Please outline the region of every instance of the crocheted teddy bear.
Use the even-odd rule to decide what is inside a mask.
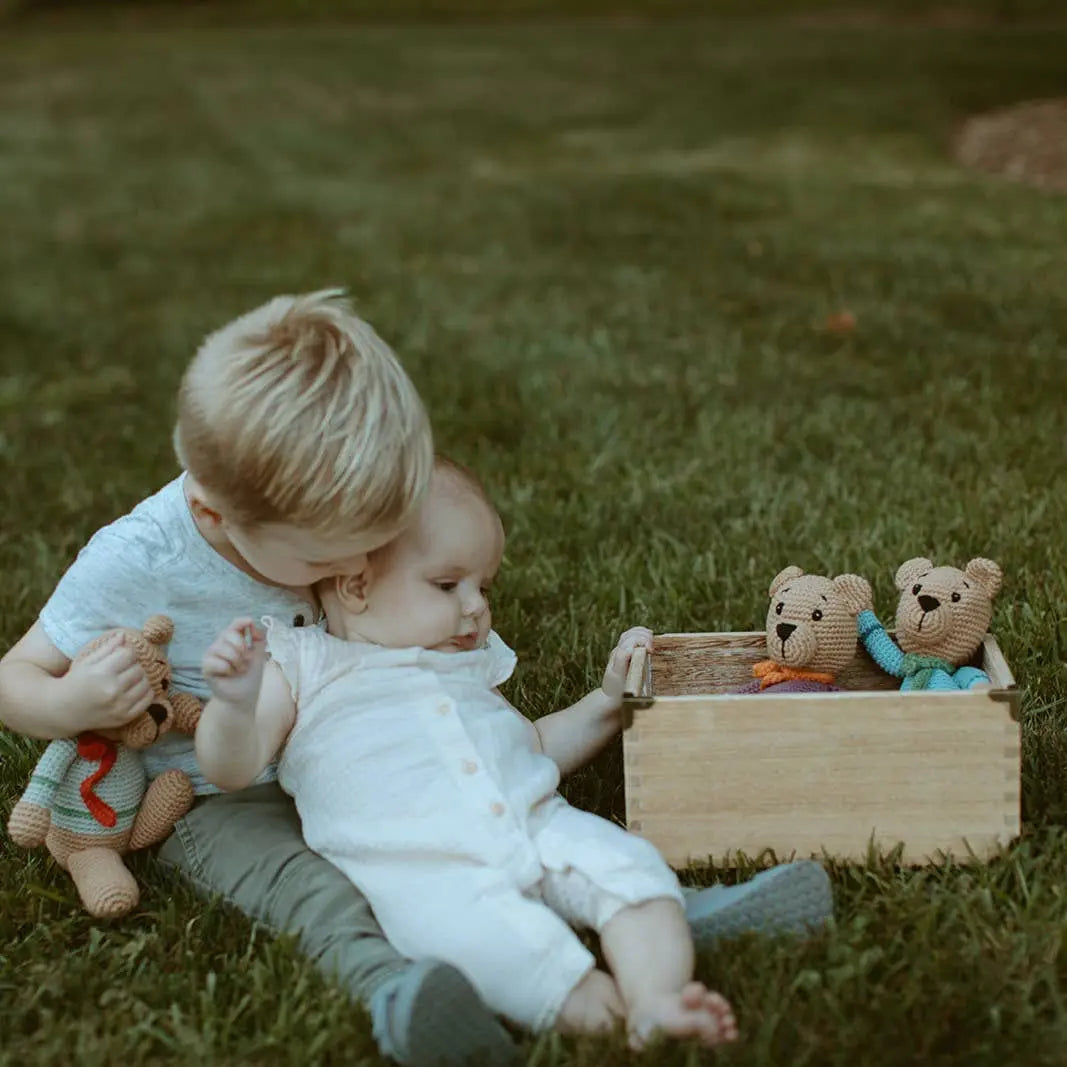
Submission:
[[[851,661],[857,651],[856,616],[871,597],[870,584],[860,576],[847,574],[832,578],[805,574],[798,566],[788,566],[775,577],[768,590],[771,600],[766,621],[766,645],[769,658],[755,664],[753,670],[756,680],[737,691],[741,693],[794,693],[834,691],[837,673]]]
[[[950,566],[935,567],[929,559],[919,557],[901,564],[894,581],[901,593],[896,613],[896,642],[887,633],[868,602],[858,618],[858,633],[871,656],[884,671],[902,679],[901,690],[960,690],[987,687],[991,684],[985,672],[968,664],[984,640],[992,615],[992,601],[1002,586],[1002,571],[995,562],[982,558],[972,559],[963,570]]]
[[[128,913],[139,901],[138,885],[120,857],[127,852],[162,841],[194,802],[192,782],[181,770],[169,769],[148,784],[140,752],[173,727],[192,734],[200,715],[201,703],[189,693],[168,693],[172,671],[163,650],[173,634],[173,623],[166,615],[150,617],[141,631],[130,629],[113,630],[86,645],[76,658],[82,659],[116,632],[122,632],[126,646],[133,649],[155,693],[155,701],[145,712],[120,729],[85,732],[73,738],[50,742],[34,769],[28,786],[12,812],[7,826],[11,838],[19,847],[32,848],[44,844],[58,864],[69,872],[88,912],[96,918],[113,918]]]

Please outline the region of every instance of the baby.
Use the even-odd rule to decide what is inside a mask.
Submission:
[[[726,1000],[692,979],[694,954],[677,879],[650,844],[603,819],[570,807],[556,791],[561,774],[581,764],[617,732],[625,674],[635,646],[651,643],[651,633],[638,627],[622,635],[599,688],[571,707],[530,723],[496,689],[514,671],[515,655],[492,630],[487,593],[501,563],[505,537],[500,519],[472,473],[439,458],[427,497],[411,529],[369,557],[363,570],[324,583],[321,593],[330,632],[268,623],[265,637],[249,619],[236,619],[208,650],[203,667],[213,693],[196,732],[197,757],[206,776],[222,789],[243,788],[280,752],[279,782],[295,798],[306,841],[365,892],[388,938],[404,954],[447,960],[466,973],[491,1008],[531,1030],[600,1031],[624,1019],[635,1048],[655,1033],[696,1038],[708,1047],[737,1037],[734,1016]],[[568,922],[597,930],[611,973],[601,971]]]

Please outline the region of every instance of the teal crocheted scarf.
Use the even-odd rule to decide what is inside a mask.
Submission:
[[[956,669],[953,665],[939,658],[930,656],[923,656],[913,653],[906,653],[903,658],[902,668],[905,678],[911,679],[912,689],[921,690],[928,688],[931,680],[936,671],[943,671],[951,677]]]

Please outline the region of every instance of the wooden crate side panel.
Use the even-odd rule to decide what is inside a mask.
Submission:
[[[623,734],[628,823],[678,865],[742,850],[750,854],[772,847],[779,855],[829,853],[845,858],[863,859],[870,840],[886,850],[905,842],[905,862],[921,863],[945,850],[964,858],[969,848],[982,858],[1020,832],[1019,729],[1004,706],[978,694],[929,695],[884,693],[861,698],[851,694],[833,697],[781,696],[657,699],[651,707],[635,711],[633,726]]]

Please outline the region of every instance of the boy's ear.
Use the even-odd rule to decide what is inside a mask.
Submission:
[[[359,571],[339,576],[334,579],[334,591],[339,601],[346,610],[353,614],[360,614],[368,608],[367,597],[370,580],[369,566],[365,563]]]

